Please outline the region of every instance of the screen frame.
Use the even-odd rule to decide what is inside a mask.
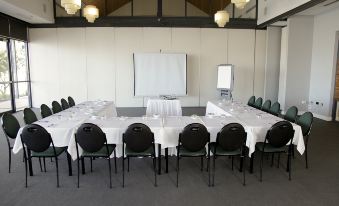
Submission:
[[[217,89],[220,90],[226,90],[233,91],[234,87],[234,65],[230,64],[221,64],[217,66]],[[219,72],[220,67],[224,67],[225,66],[230,66],[231,68],[231,85],[229,89],[227,88],[218,88],[218,82],[219,76],[218,78]]]

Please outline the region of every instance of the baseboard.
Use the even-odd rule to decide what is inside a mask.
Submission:
[[[322,120],[327,121],[332,121],[332,117],[318,114],[313,113],[314,117],[315,117]]]

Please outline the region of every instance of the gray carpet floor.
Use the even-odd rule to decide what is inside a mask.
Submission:
[[[8,174],[8,154],[5,139],[1,134],[0,141],[0,206],[20,206],[59,205],[68,206],[98,205],[102,206],[109,205],[165,206],[170,205],[182,206],[229,205],[302,205],[312,206],[327,205],[339,205],[339,123],[316,120],[312,129],[309,146],[310,169],[305,169],[304,157],[297,154],[292,163],[292,181],[288,181],[288,174],[285,170],[286,157],[281,159],[281,168],[270,167],[270,160],[265,161],[263,177],[263,182],[259,182],[259,163],[255,161],[254,174],[247,173],[247,186],[242,185],[242,174],[236,169],[232,172],[230,158],[217,158],[215,187],[208,187],[208,173],[200,171],[200,159],[182,158],[181,163],[179,189],[175,185],[176,174],[175,169],[175,158],[170,158],[169,167],[169,173],[158,176],[158,187],[153,186],[154,179],[150,159],[132,159],[130,172],[126,176],[126,186],[122,189],[121,159],[118,160],[118,175],[112,172],[113,182],[113,188],[109,190],[108,177],[108,169],[107,162],[101,159],[94,160],[94,171],[89,173],[89,161],[86,162],[87,173],[80,176],[80,189],[76,187],[77,180],[76,175],[76,162],[73,162],[73,177],[68,176],[66,155],[61,155],[60,160],[60,188],[56,188],[56,179],[55,162],[47,161],[47,173],[40,172],[38,161],[34,159],[33,166],[35,175],[28,178],[28,189],[24,185],[24,165],[22,161],[22,154],[14,155],[12,162],[12,173]],[[234,163],[238,167],[239,160]]]

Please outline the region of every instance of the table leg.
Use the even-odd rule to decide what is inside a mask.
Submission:
[[[83,156],[81,159],[82,170],[82,174],[85,174],[85,164]]]
[[[70,154],[66,151],[67,159],[68,162],[69,176],[72,176],[72,163],[71,160],[72,162]]]
[[[33,170],[32,165],[31,152],[28,148],[27,150],[28,156],[29,171],[30,176],[33,176]]]
[[[158,174],[161,175],[161,144],[158,144]]]
[[[166,166],[166,173],[168,173],[168,148],[165,148],[165,152]]]

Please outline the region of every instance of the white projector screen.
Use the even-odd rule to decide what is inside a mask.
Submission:
[[[226,64],[228,65],[218,65],[218,76],[217,89],[220,89],[233,90],[233,65],[232,65]]]
[[[187,73],[186,54],[174,53],[134,53],[134,96],[159,96],[164,95],[185,96],[187,93],[187,81],[186,77]]]

